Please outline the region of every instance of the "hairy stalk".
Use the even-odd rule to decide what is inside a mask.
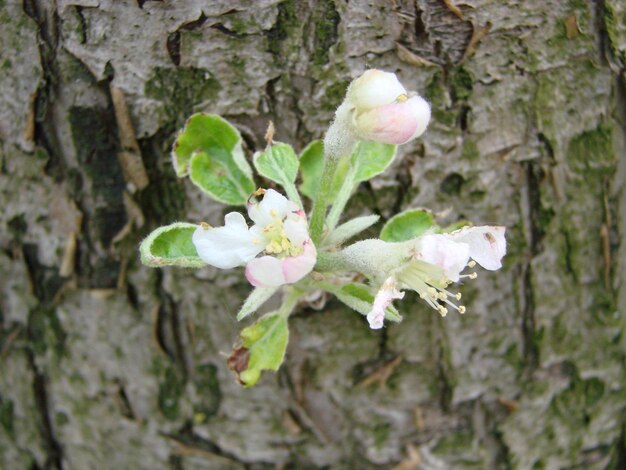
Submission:
[[[288,197],[288,199],[297,204],[300,208],[301,209],[303,209],[303,206],[301,198],[299,193],[296,188],[294,184],[289,184],[283,186]]]
[[[324,168],[320,184],[320,192],[317,196],[313,204],[312,214],[310,224],[310,231],[312,240],[315,245],[319,244],[323,232],[324,224],[324,220],[328,203],[328,198],[339,159],[336,155],[327,154],[325,156]]]
[[[347,174],[343,182],[336,199],[333,203],[326,220],[326,224],[329,230],[333,230],[337,225],[346,205],[352,194],[355,184],[354,180],[356,172],[356,166],[351,165]]]
[[[285,291],[282,304],[278,311],[278,314],[286,318],[290,316],[294,309],[299,299],[303,292],[296,288],[292,288]]]

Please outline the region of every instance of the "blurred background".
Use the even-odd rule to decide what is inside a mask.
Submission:
[[[0,0],[0,372],[0,467],[8,469],[507,469],[626,469],[625,281],[626,167],[624,135],[626,42],[626,4],[619,0],[257,0]],[[241,327],[233,318],[249,287],[241,271],[151,269],[141,266],[136,246],[153,228],[176,221],[220,223],[229,208],[204,198],[188,181],[176,179],[168,156],[175,134],[193,111],[220,113],[240,129],[250,153],[264,146],[263,136],[270,120],[276,125],[275,138],[301,149],[311,140],[322,136],[351,79],[372,67],[396,72],[407,89],[418,91],[432,103],[433,119],[424,137],[404,146],[391,170],[360,188],[349,207],[351,216],[377,212],[385,218],[408,207],[431,207],[442,224],[463,220],[506,226],[509,247],[503,271],[485,272],[462,288],[468,313],[442,318],[410,295],[399,305],[405,322],[372,332],[363,318],[332,300],[301,308],[290,320],[291,335],[287,359],[278,374],[267,373],[252,390],[238,386],[224,361]]]

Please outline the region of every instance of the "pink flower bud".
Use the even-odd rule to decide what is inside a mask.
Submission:
[[[372,140],[390,144],[403,144],[419,136],[426,130],[430,117],[430,106],[421,96],[414,96],[408,99],[398,100],[392,103],[377,107],[355,115],[355,126],[360,137],[364,140]]]
[[[368,140],[398,145],[406,143],[419,136],[425,131],[431,117],[430,106],[424,99],[413,92],[407,92],[394,73],[372,69],[366,71],[350,84],[345,100],[336,112],[335,120],[327,133],[324,144],[330,154],[342,155],[349,154],[358,140]]]

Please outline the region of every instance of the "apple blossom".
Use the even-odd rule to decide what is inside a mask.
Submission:
[[[479,227],[466,227],[448,234],[438,234],[430,233],[409,241],[396,243],[386,242],[379,240],[367,240],[353,244],[341,253],[343,267],[349,267],[362,272],[381,285],[376,296],[371,312],[367,316],[371,328],[376,329],[381,328],[385,310],[394,299],[399,299],[403,297],[402,289],[411,289],[443,316],[447,315],[449,307],[465,314],[465,307],[454,302],[461,300],[461,293],[452,293],[447,289],[451,284],[463,278],[476,279],[477,273],[462,274],[466,267],[473,268],[477,263],[487,270],[497,270],[502,266],[501,261],[506,252],[505,228],[496,226],[483,226]]]
[[[193,234],[192,240],[201,259],[212,266],[225,269],[246,265],[246,276],[250,283],[257,287],[276,287],[297,282],[309,273],[315,264],[317,255],[316,249],[309,237],[306,217],[296,204],[274,190],[261,191],[265,194],[261,202],[249,202],[248,207],[248,215],[255,224],[249,228],[242,214],[235,212],[228,213],[225,217],[225,226],[213,228],[204,223]],[[261,252],[265,252],[265,256],[257,257]]]
[[[369,140],[392,144],[404,144],[419,136],[425,131],[430,119],[430,105],[421,97],[414,92],[408,92],[399,81],[395,74],[374,69],[365,72],[350,84],[345,100],[337,110],[335,119],[325,138],[325,145],[329,153],[340,156],[349,153],[355,142],[359,140]]]

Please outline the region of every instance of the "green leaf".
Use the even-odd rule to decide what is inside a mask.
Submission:
[[[354,181],[357,183],[366,181],[383,172],[393,161],[396,155],[397,146],[396,145],[367,141],[360,141],[357,145],[351,157],[351,162],[356,168]]]
[[[254,164],[259,174],[285,187],[294,183],[296,179],[299,165],[299,160],[290,144],[275,142],[262,151],[254,155]]]
[[[302,152],[300,156],[300,169],[301,177],[300,192],[314,202],[320,190],[320,182],[323,170],[324,160],[324,153],[322,141],[317,140],[310,143]],[[334,180],[329,195],[330,202],[335,199],[345,178],[349,168],[350,162],[350,158],[344,158],[339,161]]]
[[[431,212],[424,209],[410,209],[394,216],[384,226],[381,231],[380,238],[385,241],[392,242],[399,242],[409,240],[420,236],[432,229],[438,230],[438,227]]]
[[[260,287],[256,287],[250,294],[245,301],[237,315],[237,320],[240,321],[253,313],[265,303],[278,289],[278,287],[264,288]]]
[[[315,140],[310,143],[302,152],[299,159],[301,176],[300,192],[312,200],[314,200],[319,187],[321,177],[323,169],[324,157],[323,142],[319,140]]]
[[[199,113],[192,116],[177,137],[173,149],[172,156],[176,172],[179,177],[189,174],[193,183],[211,197],[223,203],[235,205],[245,205],[248,198],[255,188],[251,169],[244,156],[241,144],[241,137],[237,130],[225,120],[219,116]]]
[[[172,265],[197,268],[206,266],[206,263],[199,258],[195,247],[192,241],[192,235],[198,226],[190,223],[175,223],[170,225],[161,227],[153,231],[140,245],[140,252],[142,264],[152,267],[158,267]]]
[[[467,226],[472,226],[471,222],[465,220],[461,220],[461,221],[456,222],[449,225],[445,227],[439,229],[438,233],[450,233],[460,229]]]
[[[263,370],[277,371],[283,361],[288,341],[289,334],[286,316],[276,313],[271,313],[264,316],[255,323],[243,330],[240,335],[242,344],[233,350],[228,360],[229,365],[236,374],[241,384],[249,387],[257,383]]]
[[[345,241],[361,232],[377,222],[381,216],[375,215],[369,215],[355,218],[342,224],[332,231],[324,241],[324,245],[328,246],[339,245]]]
[[[345,304],[362,315],[366,315],[371,311],[375,296],[371,293],[370,289],[367,285],[359,283],[352,283],[342,286],[340,289],[333,291],[337,298]],[[385,315],[385,319],[394,322],[400,322],[402,318],[396,308],[391,304],[386,308]]]
[[[215,199],[226,204],[235,205],[245,205],[250,195],[255,189],[254,182],[236,171],[229,173],[227,166],[221,158],[216,158],[217,152],[210,155],[203,152],[192,154],[189,168],[190,178],[193,183],[210,196]],[[226,157],[222,153],[220,157]]]

